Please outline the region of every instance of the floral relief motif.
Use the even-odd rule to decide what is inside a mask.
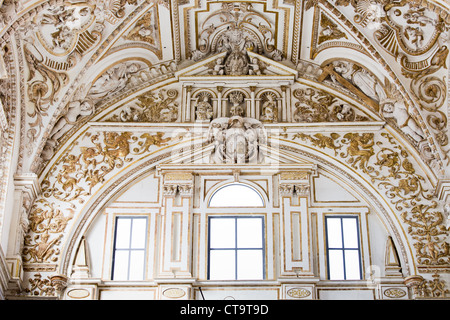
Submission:
[[[38,273],[34,275],[34,278],[28,280],[30,287],[26,288],[25,291],[28,294],[36,296],[55,296],[56,294],[56,289],[52,284],[50,277],[44,278],[43,278],[42,274]]]
[[[25,238],[24,244],[24,248],[22,252],[24,262],[36,263],[49,262],[55,262],[60,252],[55,246],[59,245],[62,237],[62,233],[73,216],[73,210],[69,209],[63,210],[56,208],[54,204],[50,203],[43,199],[40,199],[32,208],[29,217],[29,230],[28,234]],[[32,237],[30,233],[31,232],[35,235]],[[63,213],[68,212],[67,216]]]
[[[321,13],[320,23],[321,29],[319,34],[318,43],[319,45],[324,42],[332,40],[344,38],[347,39],[347,35],[345,33],[338,29],[338,26],[329,18],[325,15],[326,14]]]
[[[146,133],[139,136],[134,136],[129,132],[104,132],[102,140],[100,134],[95,134],[90,137],[92,145],[88,147],[80,147],[80,152],[75,154],[67,154],[57,165],[58,171],[54,173],[54,178],[50,178],[43,181],[42,185],[44,198],[48,198],[53,197],[60,201],[71,202],[76,200],[83,204],[83,197],[90,195],[94,187],[105,181],[105,176],[113,170],[117,168],[121,168],[124,164],[133,160],[134,156],[147,152],[152,145],[160,146],[166,144],[172,138],[163,138],[163,133],[157,133],[153,135]],[[133,147],[136,142],[137,146]]]
[[[30,263],[53,263],[57,261],[60,252],[59,247],[64,232],[69,222],[73,217],[77,202],[80,204],[84,203],[86,198],[92,194],[93,189],[102,184],[113,170],[122,168],[125,164],[131,162],[141,155],[150,152],[151,146],[162,147],[178,137],[165,137],[160,131],[154,134],[146,133],[134,135],[128,132],[105,132],[101,134],[88,134],[90,145],[78,147],[77,151],[69,150],[54,167],[51,172],[51,177],[46,178],[42,183],[42,197],[37,200],[31,209],[29,216],[30,223],[28,233],[25,239],[25,245],[22,253],[24,261]]]
[[[308,141],[318,148],[333,150],[335,155],[345,159],[350,166],[361,171],[368,176],[378,189],[383,190],[403,220],[408,226],[408,232],[415,241],[414,246],[416,248],[417,262],[422,265],[432,266],[449,264],[450,260],[449,243],[447,242],[449,230],[445,226],[442,212],[436,210],[437,202],[433,200],[434,193],[427,185],[425,178],[416,172],[406,150],[401,146],[387,133],[382,133],[380,138],[376,139],[374,133],[350,133],[343,135],[333,133],[329,136],[318,133],[312,136],[304,133],[298,133],[292,136],[293,140],[298,139]]]

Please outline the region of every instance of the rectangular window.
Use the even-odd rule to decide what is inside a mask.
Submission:
[[[209,249],[208,264],[208,280],[259,280],[264,279],[265,270],[264,261],[264,222],[263,217],[245,216],[229,216],[225,217],[209,217],[209,237],[208,245]]]
[[[121,216],[116,218],[114,246],[112,269],[112,280],[144,280],[145,274],[145,264],[147,232],[147,217],[137,217]]]
[[[328,276],[329,280],[360,280],[362,275],[361,270],[361,260],[359,234],[358,221],[358,217],[340,216],[327,216],[325,219],[327,252],[328,266]]]

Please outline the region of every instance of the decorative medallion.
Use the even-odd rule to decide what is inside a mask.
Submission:
[[[302,288],[292,288],[287,291],[287,295],[290,297],[298,299],[305,298],[311,295],[311,293],[309,290]]]
[[[406,293],[403,289],[397,288],[391,288],[386,290],[385,290],[383,294],[387,297],[390,298],[400,298],[405,296],[406,294]]]
[[[82,289],[71,289],[67,294],[70,298],[77,299],[83,299],[89,297],[90,294],[88,290]]]
[[[185,291],[179,288],[170,288],[163,291],[163,295],[168,298],[177,299],[183,297],[186,293]]]

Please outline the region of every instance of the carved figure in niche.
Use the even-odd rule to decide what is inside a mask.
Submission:
[[[222,58],[218,58],[215,65],[212,73],[214,74],[212,75],[222,75],[224,74],[224,70],[225,64],[224,66]]]
[[[244,94],[238,91],[235,91],[231,93],[229,99],[232,104],[232,106],[230,110],[230,114],[233,116],[244,116],[244,109],[242,105],[243,100],[244,101]]]
[[[333,62],[334,70],[338,73],[345,79],[352,83],[362,91],[365,95],[378,102],[382,101],[386,98],[386,94],[384,90],[382,85],[377,81],[377,79],[366,70],[352,63],[343,61],[336,61],[338,62]],[[333,75],[331,75],[333,82],[337,81]]]
[[[209,101],[210,98],[209,94],[202,94],[204,95],[200,97],[200,101],[196,106],[196,120],[204,121],[206,120],[210,120],[213,116],[213,110],[212,106]]]
[[[86,100],[84,101],[73,101],[67,104],[66,108],[65,113],[57,122],[50,133],[49,140],[53,140],[55,142],[73,127],[79,117],[87,116],[93,114],[94,110],[94,104],[90,101]]]
[[[404,103],[400,101],[386,101],[382,106],[382,112],[384,117],[389,118],[394,118],[398,126],[402,131],[408,135],[418,143],[425,139],[421,129],[414,120],[409,114]]]
[[[220,118],[214,119],[211,123],[208,134],[208,141],[213,142],[214,146],[214,150],[211,155],[211,161],[218,164],[223,163],[261,163],[264,158],[260,145],[266,143],[267,139],[262,123],[257,120],[250,118],[245,118],[238,116],[233,116],[229,118]]]
[[[264,122],[277,122],[278,120],[278,111],[277,104],[272,93],[268,93],[264,95],[264,97],[262,107],[262,111],[261,120]]]

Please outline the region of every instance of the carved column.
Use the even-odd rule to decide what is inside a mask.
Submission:
[[[309,178],[310,172],[307,170],[303,171],[286,171],[280,173],[279,195],[281,200],[280,233],[284,238],[280,240],[282,254],[280,268],[281,272],[280,277],[309,277],[313,276],[312,259],[311,253],[310,224],[308,213],[308,202],[310,187]]]
[[[14,183],[15,187],[14,194],[14,200],[16,204],[13,209],[10,227],[8,246],[6,254],[6,260],[11,273],[10,276],[9,290],[16,291],[22,290],[23,272],[22,251],[24,243],[24,238],[28,230],[29,221],[28,218],[28,213],[35,199],[41,193],[37,175],[33,173],[28,174],[18,175],[14,176]]]
[[[192,279],[191,266],[192,238],[192,205],[193,191],[193,175],[188,172],[168,172],[162,172],[163,178],[163,205],[161,227],[161,240],[160,263],[158,275],[158,279],[181,279]]]
[[[223,112],[222,109],[222,94],[223,88],[222,86],[218,86],[217,89],[218,93],[217,104],[217,112],[215,116],[216,117],[222,117]]]
[[[251,118],[256,118],[256,112],[255,97],[255,93],[256,87],[254,86],[250,86],[251,94],[250,109],[250,113],[247,114],[249,114]]]
[[[414,275],[407,277],[404,282],[406,286],[410,289],[412,296],[413,299],[415,299],[422,296],[421,295],[420,288],[423,282],[424,282],[424,278],[422,276],[418,275]]]
[[[190,122],[191,120],[191,100],[192,90],[192,86],[189,85],[185,87],[186,92],[185,115],[185,120],[186,122]]]
[[[279,116],[279,120],[280,118],[282,122],[287,122],[290,117],[288,117],[288,110],[290,111],[288,108],[287,100],[287,96],[286,92],[287,90],[286,86],[281,86],[282,94],[282,102],[281,115],[281,119]],[[288,96],[289,98],[289,95]]]

